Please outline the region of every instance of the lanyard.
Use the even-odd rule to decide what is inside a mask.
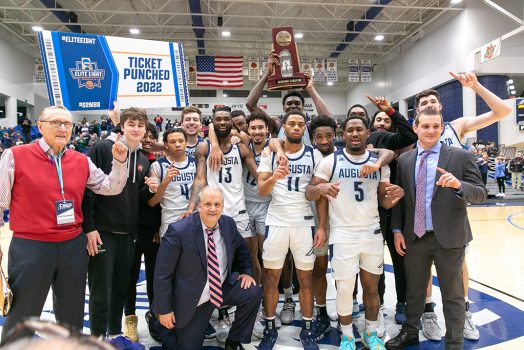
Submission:
[[[57,157],[53,155],[54,163],[57,171],[60,189],[61,194],[64,201],[65,201],[64,190],[62,173],[61,160],[63,153],[60,153],[58,157]]]

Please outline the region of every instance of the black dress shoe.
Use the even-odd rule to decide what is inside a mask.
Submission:
[[[226,339],[226,341],[225,345],[224,350],[242,350],[244,349],[241,344],[241,343],[229,340],[230,339]]]
[[[409,334],[404,331],[401,330],[399,334],[395,337],[386,342],[385,345],[386,349],[391,350],[400,350],[409,345],[418,344],[419,342],[419,338],[418,334]]]

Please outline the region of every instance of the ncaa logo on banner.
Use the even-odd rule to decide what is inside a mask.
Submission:
[[[76,67],[69,69],[72,78],[78,81],[78,88],[85,87],[91,89],[97,87],[102,88],[101,82],[104,78],[105,74],[105,69],[98,69],[97,62],[91,62],[91,59],[88,57],[82,57],[80,61],[76,61]]]

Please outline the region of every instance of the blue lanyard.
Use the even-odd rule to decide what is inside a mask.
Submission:
[[[63,153],[60,153],[58,157],[57,157],[53,155],[54,163],[57,171],[60,189],[61,194],[64,201],[65,201],[64,190],[62,173],[61,160]]]

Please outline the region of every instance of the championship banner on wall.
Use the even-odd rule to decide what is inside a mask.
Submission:
[[[301,64],[301,72],[311,74],[313,77],[314,73],[312,65],[312,61],[311,58],[302,58],[301,61],[300,66]]]
[[[372,82],[372,76],[371,78],[372,70],[371,60],[366,60],[362,59],[361,61],[360,59],[361,64],[360,68],[361,74],[361,82]]]
[[[317,82],[323,82],[326,80],[325,63],[325,59],[321,58],[314,58],[314,81]]]
[[[121,109],[133,106],[146,108],[169,107],[183,107],[189,105],[185,65],[182,45],[178,43],[122,38],[99,35],[43,31],[38,33],[40,50],[46,76],[46,82],[51,105],[62,105],[73,111],[108,109],[113,109],[113,101],[118,101]]]
[[[249,57],[248,60],[248,80],[251,81],[258,81],[260,78],[259,74],[260,70],[259,58],[257,57]]]
[[[261,58],[260,69],[260,74],[261,76],[265,74],[267,69],[268,59],[267,57],[263,57]]]
[[[360,78],[359,73],[360,73],[359,64],[357,59],[349,59],[348,62],[348,82],[359,82]]]
[[[45,78],[44,67],[40,58],[35,58],[34,69],[34,78],[33,82],[38,83],[40,83],[45,82]]]
[[[327,58],[326,61],[326,70],[327,82],[338,82],[337,58]]]
[[[187,62],[188,82],[189,85],[195,85],[197,84],[196,73],[196,64],[195,60],[188,60]]]

